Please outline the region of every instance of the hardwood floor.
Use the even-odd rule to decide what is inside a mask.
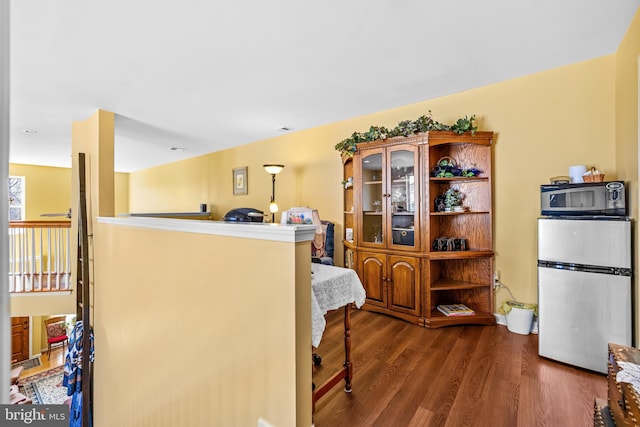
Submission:
[[[19,378],[23,378],[59,366],[64,365],[65,361],[64,359],[67,347],[64,348],[64,353],[61,345],[51,350],[51,358],[49,359],[46,351],[42,353],[40,357],[41,365],[30,369],[24,369]]]
[[[493,426],[497,427],[532,426],[568,427],[593,425],[593,405],[595,397],[607,399],[607,384],[605,375],[576,368],[539,357],[537,352],[538,336],[534,334],[525,336],[509,332],[505,326],[462,326],[428,329],[376,313],[352,309],[352,358],[354,365],[353,391],[347,395],[339,384],[316,403],[314,422],[316,427],[359,426]],[[327,314],[327,327],[318,352],[322,358],[322,366],[314,368],[314,382],[321,385],[343,362],[343,310]]]

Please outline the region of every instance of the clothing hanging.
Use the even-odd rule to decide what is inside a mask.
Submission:
[[[83,321],[77,321],[69,337],[69,350],[65,357],[63,386],[67,388],[67,395],[72,397],[70,412],[70,427],[82,427],[82,384],[83,336],[84,330],[83,325]],[[93,332],[90,330],[90,341],[89,362],[93,364],[94,358],[94,341]],[[92,416],[88,417],[91,421]]]

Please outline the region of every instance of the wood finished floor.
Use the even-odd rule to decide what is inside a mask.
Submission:
[[[61,345],[51,350],[51,355],[50,360],[45,350],[40,356],[41,365],[30,369],[26,369],[21,372],[20,378],[22,378],[39,373],[40,372],[48,370],[58,366],[64,365],[65,360],[64,359],[67,348],[65,345],[64,353]]]
[[[376,313],[352,310],[352,358],[354,365],[353,392],[347,395],[339,384],[316,403],[314,419],[315,427],[360,426],[472,426],[513,427],[518,426],[581,427],[593,425],[593,405],[595,397],[607,399],[607,376],[555,362],[538,356],[538,336],[534,334],[525,336],[509,332],[505,326],[462,326],[428,329]],[[322,358],[322,365],[314,369],[314,382],[319,385],[341,365],[343,358],[343,310],[327,314],[327,327],[318,352]]]

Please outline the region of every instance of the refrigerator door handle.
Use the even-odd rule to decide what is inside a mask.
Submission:
[[[589,272],[590,273],[608,274],[620,276],[632,276],[632,270],[628,268],[610,267],[596,266],[572,263],[557,262],[555,261],[538,260],[538,267],[547,268],[552,268],[564,270]]]

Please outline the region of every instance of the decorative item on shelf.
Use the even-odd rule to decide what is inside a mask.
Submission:
[[[275,213],[278,212],[278,206],[275,201],[275,178],[277,174],[281,172],[285,165],[275,164],[264,164],[263,166],[267,173],[271,174],[272,178],[272,192],[269,209],[272,214],[272,223],[276,222],[275,221]]]
[[[433,240],[432,249],[434,251],[466,251],[466,239],[462,238],[454,238],[440,237]]]
[[[405,245],[412,246],[414,245],[414,229],[392,229],[392,238],[393,244]]]
[[[438,160],[436,165],[432,171],[432,176],[437,177],[444,178],[457,176],[461,173],[461,169],[456,168],[457,163],[454,158],[448,157],[443,157]]]
[[[478,176],[482,171],[472,167],[473,168],[462,169],[461,174],[461,176],[470,178]]]
[[[582,175],[584,182],[603,182],[604,180],[604,174],[600,173],[601,172],[594,167],[591,167],[591,169]]]
[[[374,224],[374,229],[373,242],[376,243],[382,243],[382,234],[381,225],[379,224]]]
[[[478,176],[482,171],[474,167],[468,168],[462,168],[458,167],[456,160],[446,156],[439,159],[432,171],[432,176],[439,178],[468,177],[467,178]]]
[[[353,187],[353,177],[349,177],[345,180],[341,181],[342,186],[343,184],[344,189],[347,189]]]
[[[454,188],[448,188],[443,195],[444,199],[445,212],[452,212],[457,207],[462,206],[462,202],[463,194],[458,190]]]
[[[353,228],[346,228],[345,231],[345,239],[348,241],[352,242],[353,240]]]
[[[400,204],[402,202],[392,202],[392,213],[397,213],[406,212],[406,208],[404,205]]]
[[[399,166],[397,167],[393,167],[391,170],[391,179],[395,181],[396,180],[401,180],[406,181],[408,178],[408,176],[413,176],[414,174],[414,169],[413,167],[405,166]]]

